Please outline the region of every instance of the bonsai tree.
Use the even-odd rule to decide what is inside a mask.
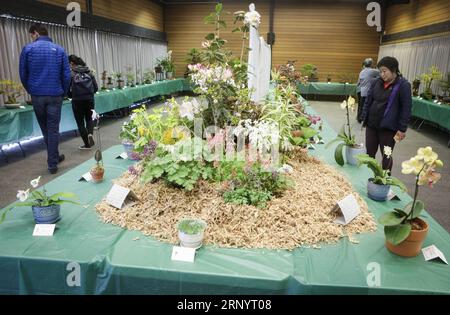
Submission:
[[[429,72],[421,74],[420,77],[422,81],[425,85],[423,96],[426,100],[431,100],[433,95],[432,93],[432,89],[431,87],[433,80],[439,80],[442,78],[442,74],[438,69],[436,66],[433,66],[429,68]]]
[[[388,241],[394,245],[398,245],[407,238],[412,230],[422,230],[421,226],[416,220],[420,215],[424,208],[424,203],[417,199],[420,186],[427,184],[431,187],[439,180],[441,176],[435,169],[443,166],[443,162],[438,159],[438,154],[434,152],[430,146],[423,148],[419,148],[416,156],[402,163],[402,174],[413,174],[416,176],[414,197],[412,202],[408,203],[402,210],[396,208],[392,211],[383,215],[379,219],[379,223],[385,226],[384,230],[387,242]]]
[[[0,94],[4,94],[4,100],[5,104],[15,104],[19,103],[18,98],[25,94],[23,86],[19,83],[16,82],[12,80],[1,80],[0,83]]]
[[[313,64],[304,64],[301,68],[301,70],[300,71],[303,76],[307,77],[308,81],[311,82],[315,82],[318,80],[317,73],[317,67]]]

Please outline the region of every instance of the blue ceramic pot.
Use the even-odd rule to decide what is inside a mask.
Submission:
[[[354,165],[358,165],[358,162],[354,156],[358,154],[362,154],[366,153],[366,149],[363,147],[355,147],[345,146],[346,152],[346,160],[347,164]]]
[[[56,204],[55,205],[45,206],[46,207],[36,206],[32,206],[32,208],[34,219],[37,224],[51,224],[56,222],[60,220],[60,205]]]
[[[122,142],[122,144],[126,153],[127,153],[128,159],[131,160],[135,161],[139,160],[138,154],[134,152],[134,143],[130,142]]]
[[[373,179],[371,177],[368,182],[367,189],[369,198],[370,198],[376,201],[383,201],[387,200],[387,197],[390,189],[390,185],[381,185],[373,183]]]

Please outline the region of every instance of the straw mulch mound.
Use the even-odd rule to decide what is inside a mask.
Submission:
[[[333,243],[346,236],[356,243],[350,236],[355,233],[362,233],[376,230],[376,224],[371,213],[368,212],[367,205],[353,189],[347,179],[331,167],[310,156],[304,151],[298,151],[290,161],[295,171],[289,175],[294,182],[294,187],[286,191],[282,197],[271,200],[266,208],[262,209],[251,206],[225,203],[221,195],[222,190],[219,183],[201,182],[198,188],[190,192],[166,186],[162,181],[143,185],[139,183],[138,177],[127,172],[114,182],[132,189],[140,200],[119,210],[102,201],[95,207],[105,223],[111,223],[132,230],[139,230],[160,240],[174,244],[178,243],[176,224],[181,218],[190,217],[202,218],[208,225],[205,235],[204,244],[228,247],[283,249],[293,249],[300,246],[320,248],[320,243]],[[350,193],[354,194],[361,208],[361,214],[346,226],[339,225],[333,222],[336,216],[331,210],[338,201]]]

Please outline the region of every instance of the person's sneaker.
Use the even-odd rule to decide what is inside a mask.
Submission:
[[[65,160],[65,156],[66,155],[63,154],[59,155],[58,159],[58,163],[60,163]]]
[[[93,147],[95,144],[93,137],[92,133],[91,135],[90,133],[88,136],[88,142],[90,147]]]
[[[50,174],[56,174],[58,169],[59,168],[52,168],[54,169],[49,169]]]
[[[90,146],[82,145],[83,146],[79,146],[78,149],[81,150],[91,150],[91,147]]]

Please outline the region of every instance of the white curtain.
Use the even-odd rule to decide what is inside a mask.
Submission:
[[[420,74],[427,72],[431,66],[436,65],[446,78],[447,73],[450,71],[450,35],[430,39],[394,44],[380,46],[378,57],[380,59],[386,56],[390,56],[398,58],[400,70],[405,78],[412,83],[412,81],[420,76]],[[433,82],[432,86],[433,92],[437,91],[439,88],[438,82]],[[423,84],[420,85],[420,93],[423,93]]]
[[[145,39],[126,36],[87,29],[69,27],[48,23],[42,23],[47,26],[49,35],[55,43],[63,47],[68,55],[74,54],[82,58],[91,69],[95,69],[99,84],[101,84],[100,78],[103,71],[112,72],[110,71],[125,73],[127,66],[140,77],[145,69],[153,69],[156,59],[163,57],[167,54],[167,43]],[[28,30],[33,21],[12,18],[0,17],[0,79],[11,79],[19,82],[19,59],[22,48],[31,41]]]

